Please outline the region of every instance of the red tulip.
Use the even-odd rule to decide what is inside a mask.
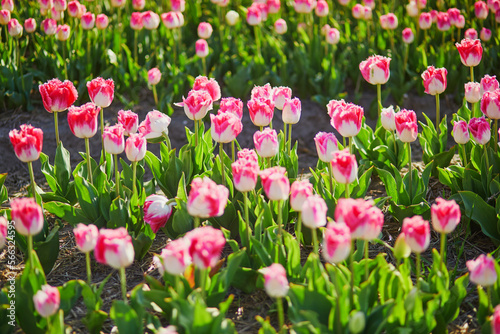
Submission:
[[[465,66],[472,67],[477,66],[480,62],[482,57],[483,49],[479,40],[475,40],[463,39],[460,44],[458,43],[455,44],[458,50],[462,62]]]
[[[42,97],[43,102],[45,109],[49,112],[59,112],[63,111],[67,109],[75,102],[78,97],[77,91],[72,82],[67,80],[63,82],[57,79],[53,79],[39,86],[39,90]]]
[[[20,130],[14,129],[9,132],[9,138],[13,146],[16,155],[18,159],[24,162],[29,162],[37,160],[39,158],[43,143],[43,133],[41,129],[28,125],[24,124],[20,126]]]
[[[96,134],[98,121],[97,120],[101,108],[90,102],[78,107],[73,106],[69,108],[68,113],[68,124],[72,132],[76,137],[81,138],[91,138]]]
[[[114,98],[114,83],[112,79],[108,79],[106,80],[100,77],[98,77],[87,83],[87,87],[90,99],[97,106],[103,108],[107,108],[112,102]]]

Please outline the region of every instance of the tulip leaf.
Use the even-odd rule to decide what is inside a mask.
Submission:
[[[115,300],[111,308],[110,312],[110,316],[118,328],[120,334],[134,334],[143,332],[141,321],[136,312],[132,307],[121,300]]]
[[[83,210],[75,207],[66,203],[58,202],[48,202],[44,204],[44,208],[49,212],[55,215],[65,221],[69,223],[70,225],[75,226],[79,223],[89,224],[94,222],[92,220],[88,219],[84,213]]]
[[[90,220],[94,221],[98,220],[100,215],[99,204],[97,194],[97,189],[93,185],[88,183],[85,179],[79,176],[75,176],[75,184],[78,201],[82,209],[85,214]]]

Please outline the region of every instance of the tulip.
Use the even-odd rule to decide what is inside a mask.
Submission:
[[[437,16],[437,24],[438,30],[443,32],[447,31],[451,28],[451,24],[449,14],[446,12],[439,12]]]
[[[213,32],[213,29],[210,23],[206,22],[200,22],[197,29],[198,37],[206,40],[210,38]]]
[[[337,151],[333,152],[332,157],[331,163],[332,173],[336,181],[340,183],[345,184],[345,197],[348,198],[349,196],[349,184],[353,182],[356,179],[357,175],[358,166],[355,155],[349,153],[347,149],[341,151]]]
[[[193,90],[204,90],[208,92],[214,102],[220,100],[221,98],[221,90],[219,85],[217,81],[213,78],[209,79],[207,77],[203,76],[198,76],[195,80],[193,86]]]
[[[478,96],[482,97],[484,93],[490,91],[494,91],[500,88],[499,83],[495,76],[492,76],[486,75],[481,79],[480,86],[480,95]],[[479,100],[481,98],[478,98],[478,102]]]
[[[154,12],[150,11],[145,11],[147,12],[142,13],[142,20],[144,28],[148,30],[156,30],[158,27],[160,23],[160,19],[159,15]]]
[[[444,68],[434,68],[434,66],[429,66],[421,75],[426,93],[432,95],[436,95],[436,129],[439,129],[440,119],[440,108],[439,95],[445,91],[447,84],[447,70]]]
[[[248,24],[252,26],[255,26],[260,24],[262,20],[262,14],[260,8],[254,4],[252,4],[247,10],[247,14],[246,19]]]
[[[251,93],[251,99],[271,99],[273,102],[273,96],[274,90],[269,83],[268,83],[263,86],[256,86],[252,88]]]
[[[47,318],[48,323],[50,317],[58,311],[60,304],[60,294],[58,289],[49,285],[43,285],[33,296],[33,302],[36,310],[42,317]]]
[[[497,275],[495,263],[495,259],[489,254],[481,254],[478,258],[474,260],[470,260],[466,262],[467,267],[470,273],[470,281],[476,284],[487,288],[488,292],[487,294],[488,298],[488,308],[491,308],[491,288],[497,281]]]
[[[8,23],[11,19],[11,13],[10,11],[6,9],[2,9],[1,11],[0,9],[0,25],[7,25]]]
[[[90,286],[91,283],[91,271],[90,252],[94,250],[96,246],[99,232],[96,226],[92,224],[86,225],[80,223],[73,230],[75,237],[76,245],[79,250],[84,253],[86,257],[86,261],[87,281]]]
[[[332,160],[332,153],[338,150],[338,143],[334,133],[318,132],[314,138],[315,143],[319,160],[328,163]]]
[[[198,39],[195,44],[196,54],[198,57],[205,59],[204,58],[208,56],[209,52],[208,43],[203,39]],[[204,69],[204,73],[206,73],[206,69]]]
[[[275,263],[270,266],[266,268],[261,269],[260,271],[264,276],[265,281],[264,286],[266,292],[270,297],[275,298],[281,298],[286,296],[288,292],[289,288],[286,271],[282,265],[277,263]]]
[[[327,262],[336,264],[342,262],[347,259],[350,253],[351,249],[351,236],[349,228],[343,223],[329,223],[324,231],[323,241],[322,250],[323,248],[322,254],[324,258]]]
[[[241,121],[235,114],[231,113],[222,113],[217,115],[210,115],[211,119],[211,131],[212,137],[216,142],[221,143],[228,143],[234,140],[241,133],[242,129],[242,125]]]
[[[188,197],[187,208],[189,214],[195,218],[195,228],[199,227],[199,218],[219,217],[224,213],[224,209],[227,203],[229,192],[227,188],[222,185],[218,185],[206,176],[202,178],[200,177],[193,179],[191,185],[191,189]]]
[[[10,12],[14,11],[14,4],[13,0],[2,0],[1,2],[1,6],[2,10],[6,10]]]
[[[40,155],[42,149],[43,141],[43,133],[41,129],[28,125],[24,124],[20,126],[20,130],[15,129],[9,132],[9,138],[13,146],[17,158],[23,162],[29,163],[38,159]]]
[[[421,216],[415,216],[411,218],[407,218],[403,219],[402,232],[405,235],[406,241],[412,252],[416,253],[417,279],[416,279],[418,287],[420,287],[420,254],[428,248],[430,241],[430,229],[428,221],[424,220]]]
[[[133,192],[134,196],[137,192],[136,183],[136,174],[137,162],[144,158],[147,150],[147,141],[143,134],[137,133],[135,134],[130,134],[129,138],[126,140],[125,147],[125,152],[128,160],[132,161],[133,173]]]
[[[414,142],[417,138],[418,132],[418,128],[416,115],[414,111],[404,109],[399,112],[395,114],[395,120],[396,130],[399,138],[402,142],[407,143]]]
[[[367,60],[363,61],[359,64],[359,68],[364,79],[369,83],[373,85],[377,85],[378,111],[380,116],[381,108],[381,85],[386,83],[388,81],[390,74],[389,68],[391,59],[386,57],[375,55],[377,56],[370,56]]]
[[[400,233],[400,234],[396,240],[394,245],[394,249],[393,253],[396,258],[398,262],[396,267],[399,267],[399,261],[402,259],[408,258],[411,254],[411,249],[406,241],[406,238],[404,233]]]
[[[430,13],[421,13],[419,19],[419,25],[420,29],[425,30],[427,30],[431,28],[432,24],[432,18]]]
[[[145,0],[132,0],[132,6],[134,9],[135,10],[140,11],[144,9],[145,7]]]
[[[461,29],[465,27],[465,17],[463,15],[459,15],[457,21],[455,23],[455,27],[459,29]]]
[[[369,20],[371,20],[373,16],[372,9],[369,7],[365,6],[364,9],[364,14],[363,18],[368,21]]]
[[[124,134],[124,127],[119,123],[110,127],[105,127],[103,135],[103,140],[105,148],[108,153],[113,154],[114,160],[115,169],[116,191],[117,196],[120,196],[120,175],[118,169],[118,159],[117,155],[122,153],[125,147]]]
[[[451,26],[452,25],[456,25],[459,20],[460,12],[461,11],[457,8],[451,8],[447,10]]]
[[[109,24],[109,17],[104,14],[98,14],[96,18],[96,26],[99,30],[103,30],[107,28]]]
[[[83,29],[86,30],[90,30],[94,28],[95,24],[95,14],[91,13],[92,12],[87,12],[83,14],[81,18],[81,24]]]
[[[160,228],[164,227],[167,222],[171,216],[173,207],[175,204],[175,200],[170,200],[165,196],[153,194],[147,197],[145,201],[143,209],[144,213],[144,221],[151,226],[152,231],[156,234]]]
[[[270,158],[275,156],[278,152],[279,148],[279,144],[277,134],[275,130],[270,128],[266,128],[261,131],[256,131],[253,137],[256,150],[259,155],[264,158],[267,158],[269,167],[270,167]]]
[[[291,99],[292,94],[292,90],[288,87],[277,87],[272,90],[272,100],[274,103],[276,108],[282,111],[285,103],[285,100],[290,99]]]
[[[234,11],[235,10],[231,10],[227,12],[225,17],[226,21],[229,26],[233,26],[236,25],[239,20],[239,16],[238,12]]]
[[[302,212],[303,205],[307,198],[313,195],[313,187],[311,183],[307,179],[300,181],[294,181],[291,186],[290,204],[292,209],[298,212]]]
[[[478,83],[473,82],[469,82],[465,84],[465,96],[466,100],[474,106],[474,104],[480,101],[482,95],[481,92],[482,85]],[[471,109],[473,110],[473,106]]]
[[[189,241],[185,238],[181,238],[179,239],[173,240],[167,243],[166,247],[164,248],[159,256],[155,256],[155,258],[158,263],[158,268],[161,275],[163,276],[165,272],[167,272],[172,275],[182,275],[185,271],[187,267],[191,264],[192,260],[189,254]]]
[[[33,264],[32,256],[33,244],[33,236],[38,234],[43,228],[44,224],[44,219],[42,209],[33,198],[19,198],[11,201],[11,215],[12,219],[15,223],[15,228],[18,233],[24,236],[27,236],[27,252],[30,263]]]
[[[0,250],[5,246],[7,239],[8,229],[8,225],[9,225],[7,220],[4,216],[0,216]]]
[[[469,122],[469,129],[473,139],[475,140],[477,144],[482,145],[486,145],[491,138],[491,131],[489,122],[483,117],[479,118],[472,118]]]
[[[352,9],[352,15],[354,18],[359,20],[360,19],[364,18],[364,6],[360,4],[355,4]]]
[[[173,29],[182,27],[184,21],[182,13],[173,11],[170,12],[161,14],[161,19],[164,25],[169,29]]]
[[[500,119],[500,89],[493,91],[488,91],[483,94],[480,106],[482,113],[488,117],[494,120],[494,126],[493,130],[495,137],[495,142],[498,142],[498,119]],[[497,150],[497,146],[495,144],[495,151]]]
[[[31,18],[29,18],[25,20],[24,25],[24,29],[25,29],[27,33],[32,33],[36,31],[36,23],[35,19]]]
[[[182,12],[184,12],[185,8],[185,0],[170,0],[171,6],[173,11]]]
[[[67,40],[69,38],[70,34],[70,26],[69,26],[65,24],[63,25],[59,25],[57,28],[56,33],[56,37],[59,41],[63,42]]]
[[[157,110],[149,111],[144,121],[140,123],[138,128],[139,132],[143,135],[145,139],[151,139],[155,140],[168,139],[168,127],[171,122],[171,118],[167,115]]]
[[[478,38],[478,34],[476,30],[474,28],[470,28],[465,31],[464,36],[467,40],[468,39],[474,40]]]
[[[374,206],[372,201],[367,201],[362,199],[340,198],[335,211],[335,220],[340,223],[344,223],[349,227],[352,238],[364,240],[368,241],[377,238],[381,231],[384,220],[382,211]]]
[[[99,77],[87,82],[87,87],[90,99],[97,106],[102,108],[102,109],[109,107],[112,102],[114,98],[114,82],[111,78],[106,80],[101,77]],[[101,129],[101,136],[103,135],[104,127],[104,110],[102,110],[100,117]],[[105,150],[104,145],[102,145],[102,154],[104,155],[106,151]]]
[[[474,3],[475,17],[481,20],[485,20],[487,18],[489,10],[487,4],[483,1],[478,1]]]
[[[497,305],[494,310],[493,317],[492,315],[491,323],[492,333],[495,334],[500,334],[500,305]]]
[[[390,14],[382,15],[380,17],[380,22],[382,29],[387,30],[392,30],[396,29],[398,25],[398,20],[394,13],[388,13]]]
[[[329,28],[326,33],[326,41],[328,44],[335,45],[339,43],[340,39],[340,32],[335,28]]]
[[[251,120],[253,124],[260,127],[262,132],[262,127],[267,126],[271,123],[274,113],[274,104],[271,99],[267,98],[253,98],[246,103],[248,107]]]
[[[80,8],[83,6],[76,0],[72,1],[69,1],[68,6],[68,14],[72,17],[80,19],[83,14],[83,8]]]
[[[333,108],[333,111],[331,115],[331,123],[334,128],[344,137],[349,137],[349,149],[352,154],[352,137],[356,136],[359,132],[361,127],[362,121],[364,115],[364,111],[362,107],[349,103],[344,106],[346,107]]]
[[[130,21],[130,27],[135,31],[139,31],[143,29],[144,27],[143,17],[143,13],[141,12],[134,12],[131,14]]]
[[[243,103],[240,99],[232,98],[234,97],[231,97],[227,98],[222,98],[220,104],[218,112],[219,114],[224,113],[231,113],[235,115],[241,120],[243,116]]]
[[[469,132],[469,128],[467,122],[463,120],[461,120],[454,123],[453,132],[453,136],[456,143],[462,145],[462,155],[463,153],[462,160],[463,166],[465,167],[467,163],[467,156],[466,152],[465,145],[470,139]]]
[[[129,110],[120,110],[118,113],[118,122],[123,126],[124,130],[124,135],[129,136],[129,135],[137,132],[138,128],[138,115],[135,113]]]
[[[213,268],[217,263],[220,257],[222,250],[226,243],[224,235],[221,231],[210,226],[204,226],[202,227],[196,228],[187,233],[184,238],[189,242],[189,249],[188,247],[189,254],[192,258],[193,264],[200,269],[205,270],[209,268]]]
[[[413,32],[411,28],[405,28],[402,33],[403,42],[406,44],[411,44],[414,40],[414,36]]]
[[[474,82],[473,67],[478,65],[480,62],[482,57],[483,49],[480,41],[476,39],[474,40],[467,39],[463,39],[460,44],[455,42],[455,44],[460,55],[461,60],[464,65],[470,67],[471,77],[471,82]]]
[[[326,215],[328,208],[324,199],[318,195],[310,195],[304,202],[301,213],[304,225],[311,229],[312,229],[314,250],[316,254],[319,254],[319,247],[317,238],[317,234],[315,229],[326,225],[327,221],[326,219]]]
[[[286,173],[286,169],[282,167],[273,167],[265,170],[260,173],[263,187],[265,192],[267,196],[270,200],[278,200],[276,201],[286,200],[290,191],[290,186],[289,181],[285,174]]]
[[[391,106],[387,108],[383,108],[381,114],[381,123],[384,128],[388,131],[394,132],[396,129],[395,118],[395,114],[393,106]]]
[[[286,33],[287,31],[287,24],[285,20],[281,18],[277,20],[276,20],[274,24],[274,28],[277,34],[282,35]]]
[[[185,113],[188,118],[194,121],[195,135],[195,147],[198,143],[198,123],[204,118],[208,111],[212,110],[213,106],[213,100],[209,92],[205,90],[191,90],[188,94],[187,100],[183,96],[183,102],[175,104],[176,106],[183,107]]]
[[[237,158],[240,159],[252,161],[258,163],[258,157],[255,151],[255,150],[251,149],[253,150],[247,149],[245,148],[237,153]]]
[[[19,22],[17,19],[10,19],[8,23],[8,32],[11,37],[18,38],[22,36],[23,28],[23,27]]]
[[[458,204],[453,200],[447,201],[441,198],[437,198],[436,203],[431,206],[431,218],[432,224],[434,229],[441,234],[441,247],[440,251],[441,257],[441,266],[444,260],[446,243],[446,235],[452,232],[456,227],[460,221],[461,215],[460,208]]]

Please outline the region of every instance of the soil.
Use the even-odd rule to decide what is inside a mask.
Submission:
[[[44,143],[43,152],[53,159],[56,147],[53,115],[46,112],[42,107],[31,113],[15,110],[6,111],[0,114],[0,151],[2,155],[0,162],[0,173],[9,173],[6,183],[10,197],[25,196],[29,182],[27,166],[16,158],[8,137],[9,131],[25,123],[41,128],[44,133]],[[318,162],[313,138],[318,131],[334,132],[325,107],[309,100],[302,100],[302,120],[293,127],[293,139],[299,141],[299,171],[305,173]],[[270,316],[273,322],[277,321],[273,301],[262,291],[247,295],[238,290],[232,289],[235,298],[227,315],[235,322],[239,333],[256,333],[260,327],[254,316]],[[75,244],[71,227],[66,226],[61,230],[60,243],[60,254],[53,270],[47,276],[48,284],[59,286],[70,279],[86,279],[84,255],[75,250]],[[494,245],[478,231],[473,230],[472,234],[466,239],[465,231],[457,231],[450,237],[448,259],[450,268],[456,266],[458,276],[466,272],[465,261],[476,257],[480,254],[494,250]],[[144,281],[143,276],[147,274],[159,278],[159,274],[152,263],[153,255],[161,252],[168,239],[161,231],[157,236],[150,250],[144,259],[127,269],[127,281],[129,289]],[[478,326],[475,320],[476,306],[478,302],[475,286],[469,286],[471,292],[462,305],[458,319],[448,327],[452,333],[476,333]],[[70,152],[73,167],[82,160],[78,152],[84,151],[84,141],[74,136],[67,125],[66,112],[59,114],[60,139]],[[181,108],[175,108],[169,130],[169,137],[174,148],[179,148],[186,143],[184,127],[193,128],[193,122],[188,119]],[[433,96],[420,96],[411,94],[406,96],[402,108],[416,110],[419,120],[423,120],[422,112],[426,112],[432,120],[436,104]],[[114,272],[103,293],[104,311],[108,312],[112,301],[120,298],[120,286],[118,273]],[[86,313],[84,304],[81,300],[64,319],[78,333],[86,331],[80,320]],[[243,130],[238,139],[241,147],[253,148],[252,135],[257,129],[251,122],[246,111],[243,118]],[[139,119],[143,120],[148,112],[154,109],[152,94],[144,89],[141,93],[141,103],[131,109],[139,115]],[[387,214],[383,232],[383,241],[392,245],[399,233],[400,224],[395,221]],[[117,112],[124,107],[115,101],[110,108],[105,109],[104,115],[106,124],[115,124],[117,120]],[[93,262],[93,282],[100,282],[113,270],[105,266]],[[441,111],[449,117],[459,109],[459,105],[450,98],[442,100]],[[374,176],[368,195],[372,197],[385,196],[385,188],[378,179]],[[437,180],[431,179],[429,201],[447,191]],[[367,90],[357,103],[368,110],[376,95],[374,91]],[[42,188],[47,187],[45,179],[40,171],[40,162],[35,162],[34,167],[36,181]],[[99,156],[100,140],[97,134],[91,141],[91,149],[95,158]],[[371,245],[370,252],[372,257],[381,252],[387,252],[384,246]],[[275,129],[282,129],[281,114],[276,112],[273,123]],[[413,160],[421,159],[420,145],[415,143],[413,151]],[[18,253],[18,266],[14,272],[20,273],[23,269],[22,254]],[[159,144],[148,144],[148,150],[159,155]],[[439,237],[433,234],[430,248],[438,248]],[[5,281],[5,268],[0,267],[0,287]],[[111,330],[112,322],[108,320],[103,329],[107,334]],[[458,259],[459,249],[465,245],[464,253]],[[367,119],[367,123],[374,128],[375,121]],[[0,264],[6,252],[0,251]],[[395,104],[390,98],[383,105]],[[426,252],[422,258],[430,258],[430,252]]]

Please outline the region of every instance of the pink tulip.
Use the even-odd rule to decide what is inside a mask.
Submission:
[[[470,28],[465,31],[464,36],[467,40],[468,39],[474,40],[478,38],[478,34],[476,30],[474,28]]]
[[[167,243],[166,247],[162,251],[159,257],[160,265],[158,266],[160,274],[163,276],[164,272],[167,272],[172,275],[182,275],[185,271],[187,267],[191,264],[192,260],[189,254],[189,241],[185,238],[181,238],[179,239],[173,240]]]
[[[466,262],[467,267],[470,273],[470,281],[478,285],[486,287],[494,285],[497,281],[497,274],[495,266],[495,260],[490,254],[486,255],[482,253],[478,258],[474,260],[470,260]]]
[[[271,99],[257,98],[256,99],[252,99],[247,102],[247,104],[249,111],[250,117],[254,125],[259,126],[268,126],[273,118],[274,112],[274,104]]]
[[[141,12],[134,12],[131,14],[130,21],[130,26],[133,30],[138,31],[142,30],[144,28],[143,17],[143,13]]]
[[[96,246],[94,250],[94,253],[96,261],[103,264],[108,265],[115,269],[125,268],[131,265],[133,262],[135,254],[131,236],[128,233],[124,226],[116,229],[101,229],[98,236]]]
[[[164,25],[169,29],[181,28],[184,23],[184,19],[182,13],[178,12],[171,11],[171,12],[161,14],[161,19]]]
[[[49,112],[58,112],[63,111],[67,109],[75,102],[78,97],[77,91],[72,82],[67,80],[63,82],[57,79],[53,79],[39,86],[39,90],[42,97],[43,102],[45,109]]]
[[[445,90],[447,85],[447,70],[444,68],[436,68],[433,66],[429,66],[421,75],[426,93],[432,95],[442,94]]]
[[[457,25],[455,24],[459,21],[460,11],[458,8],[449,8],[447,11],[451,25]]]
[[[114,98],[114,82],[111,78],[106,80],[100,77],[98,77],[87,83],[87,87],[90,98],[93,103],[98,106],[102,108],[107,108],[112,102]]]
[[[121,154],[124,150],[125,146],[124,133],[124,129],[121,124],[117,124],[113,126],[108,126],[104,128],[103,137],[104,146],[107,153],[114,154]]]
[[[482,95],[481,92],[482,85],[478,83],[474,82],[469,82],[465,84],[465,97],[468,103],[476,103],[480,101]]]
[[[465,144],[470,141],[469,128],[467,122],[463,120],[461,120],[454,123],[453,131],[453,135],[454,139],[457,144]]]
[[[183,102],[175,105],[177,106],[184,107],[184,111],[187,117],[192,120],[200,120],[204,118],[208,111],[212,110],[213,106],[213,100],[211,96],[207,91],[203,90],[191,90],[188,94],[187,100],[183,96]]]
[[[83,15],[83,11],[82,13],[80,9],[80,3],[76,0],[72,0],[74,1],[69,1],[68,6],[68,12],[69,16],[76,18],[81,18],[81,15]]]
[[[246,149],[246,148],[239,151],[238,150],[237,157],[239,159],[253,161],[253,162],[258,163],[258,157],[255,151],[250,149]]]
[[[411,28],[405,28],[402,33],[403,42],[406,44],[410,44],[413,43],[414,39],[414,34]]]
[[[480,86],[480,96],[482,97],[484,93],[490,91],[494,91],[500,88],[499,82],[497,81],[496,76],[492,76],[486,75],[481,79]]]
[[[404,109],[395,114],[395,118],[396,130],[398,137],[402,142],[406,143],[416,141],[418,133],[418,128],[416,115],[414,111]]]
[[[262,21],[262,13],[260,7],[254,3],[247,10],[247,14],[246,18],[247,22],[249,25],[254,26],[259,25]]]
[[[500,23],[500,9],[498,9],[495,13],[495,22]]]
[[[465,66],[472,67],[477,66],[480,62],[482,57],[483,49],[479,40],[463,39],[460,44],[458,43],[455,44],[458,50],[462,62]]]
[[[269,14],[278,14],[281,6],[281,1],[279,0],[267,0],[266,4],[267,4]]]
[[[465,17],[463,15],[459,15],[458,19],[455,24],[455,27],[459,29],[461,29],[465,27]]]
[[[37,24],[36,23],[35,19],[31,18],[29,18],[25,20],[24,25],[24,29],[25,29],[27,33],[32,33],[36,31]]]
[[[138,130],[143,135],[145,139],[152,139],[163,138],[168,136],[168,127],[171,122],[171,118],[167,115],[157,110],[153,110],[148,113],[145,120],[140,123]]]
[[[206,176],[202,178],[198,177],[192,180],[190,192],[188,198],[187,207],[188,213],[192,216],[202,218],[219,217],[224,213],[224,209],[227,203],[229,192],[227,188],[222,185],[218,185]]]
[[[276,20],[274,24],[274,28],[277,34],[282,35],[286,33],[287,31],[287,24],[285,20],[281,18],[277,20]]]
[[[165,226],[170,217],[172,213],[172,209],[176,202],[168,203],[169,199],[165,196],[153,194],[147,197],[144,203],[143,212],[144,210],[144,222],[150,225],[152,231],[156,234],[161,227]]]
[[[13,0],[2,0],[1,2],[1,6],[2,10],[7,10],[11,12],[14,11],[14,4]]]
[[[285,297],[288,293],[289,285],[286,274],[286,271],[282,265],[278,263],[273,263],[270,267],[264,268],[260,270],[264,277],[264,287],[266,292],[270,297],[275,298],[281,298]]]
[[[109,17],[104,14],[98,14],[96,18],[96,27],[101,30],[103,30],[107,28],[109,24]]]
[[[393,106],[391,106],[387,108],[382,108],[380,117],[382,126],[388,131],[395,131],[396,129],[395,118],[396,112],[395,114]]]
[[[292,94],[292,90],[288,87],[277,87],[273,89],[272,94],[272,100],[274,103],[276,108],[280,110],[283,110],[284,104],[286,99],[291,99]]]
[[[335,45],[339,43],[340,39],[340,32],[335,28],[329,28],[326,33],[326,40],[328,44],[330,44]]]
[[[381,17],[379,18],[382,29],[388,30],[392,30],[396,29],[398,25],[398,20],[394,13],[390,13],[388,14],[379,16]]]
[[[0,216],[0,250],[5,246],[7,239],[8,227],[8,223],[7,219],[3,216]]]
[[[44,223],[44,219],[42,209],[36,202],[33,198],[20,198],[11,200],[11,216],[15,224],[16,231],[20,234],[24,236],[32,236],[38,234],[42,230]]]
[[[326,215],[328,208],[324,199],[318,195],[310,195],[304,202],[302,208],[302,217],[304,225],[309,228],[314,229],[325,226],[327,222]]]
[[[200,22],[197,29],[198,37],[204,39],[209,39],[211,36],[213,32],[213,29],[210,23],[206,22]]]
[[[286,176],[286,169],[283,167],[273,167],[264,170],[260,172],[262,183],[263,188],[269,200],[285,200],[288,198],[290,191],[290,185],[289,180]]]
[[[322,252],[323,257],[327,262],[332,263],[338,263],[342,262],[347,259],[350,253],[351,247],[351,238],[350,229],[343,223],[332,223],[334,222],[328,224],[325,230],[324,229]]]
[[[227,113],[231,113],[238,117],[241,120],[243,116],[243,103],[240,99],[232,98],[234,97],[230,97],[228,98],[222,98],[220,104],[219,111],[218,109],[218,114]]]
[[[173,11],[182,12],[185,10],[185,0],[170,0],[171,6]]]
[[[500,334],[500,305],[497,305],[494,310],[493,317],[492,315],[491,323],[492,333],[495,334]]]
[[[414,17],[418,16],[419,10],[415,1],[410,1],[406,6],[406,10],[409,17]]]
[[[160,23],[160,19],[159,15],[152,11],[147,11],[142,14],[142,20],[144,28],[148,30],[156,30],[158,27]]]
[[[198,39],[195,44],[196,54],[198,57],[203,58],[207,57],[209,53],[209,49],[207,41],[203,39]]]
[[[298,98],[295,98],[291,99],[286,99],[283,105],[282,119],[285,124],[295,124],[299,122],[301,115],[301,102]]]
[[[251,93],[251,99],[271,99],[273,102],[273,94],[274,90],[269,83],[268,83],[263,86],[256,86],[252,88]]]
[[[362,199],[341,198],[338,201],[335,211],[335,220],[340,223],[344,223],[349,227],[352,238],[366,240],[372,240],[378,237],[381,232],[384,220],[383,214],[381,210],[373,205],[373,201],[367,201]]]
[[[313,195],[313,187],[309,180],[305,179],[300,181],[298,180],[293,182],[291,186],[290,205],[292,209],[298,212],[302,212],[303,205],[307,198]]]
[[[338,0],[339,4],[342,6],[347,6],[349,4],[350,0]]]
[[[293,5],[296,12],[298,13],[307,14],[311,13],[314,8],[316,4],[316,1],[314,0],[294,0],[294,1]]]
[[[138,115],[130,110],[120,110],[118,113],[118,122],[123,126],[124,130],[124,135],[128,136],[133,133],[136,133],[138,129]]]
[[[59,11],[57,11],[54,7],[50,10],[51,12],[51,16],[54,20],[59,21],[61,21],[63,17],[63,12]]]
[[[315,14],[319,17],[324,17],[328,15],[329,13],[329,8],[328,3],[324,0],[318,0],[316,6],[315,10]]]
[[[210,114],[211,122],[211,135],[213,140],[219,143],[228,143],[236,139],[236,137],[241,133],[243,125],[241,121],[237,116],[232,113],[223,113],[216,115]]]
[[[111,6],[115,8],[121,8],[125,6],[126,2],[126,0],[111,0]]]
[[[125,146],[125,152],[128,160],[133,162],[140,161],[144,159],[147,149],[147,140],[143,135],[138,133],[134,133],[129,135],[129,137],[126,141]]]
[[[448,234],[455,230],[456,226],[460,223],[461,213],[459,205],[453,200],[448,201],[441,198],[437,198],[436,203],[431,206],[431,219],[434,230],[440,233],[444,233]]]
[[[421,13],[419,19],[419,25],[420,29],[425,30],[430,29],[432,25],[433,21],[432,22],[432,17],[430,13]]]
[[[444,32],[444,31],[448,31],[451,27],[451,24],[449,16],[447,12],[439,12],[437,16],[437,24],[438,30]]]
[[[484,115],[491,119],[500,119],[500,89],[493,91],[488,91],[483,94],[480,107]]]
[[[68,124],[72,132],[76,137],[81,138],[91,138],[96,134],[97,130],[99,112],[101,111],[101,108],[90,102],[78,107],[73,106],[68,109]]]
[[[365,6],[373,10],[376,7],[375,0],[364,0],[362,1]]]
[[[197,76],[193,85],[193,90],[204,90],[208,92],[214,102],[217,101],[221,99],[221,90],[219,85],[217,81],[213,78],[209,79],[207,77],[203,76]]]
[[[360,4],[355,4],[352,9],[352,15],[354,18],[359,20],[360,19],[364,18],[364,6]]]
[[[43,10],[47,11],[51,9],[53,6],[53,0],[38,0],[38,2],[40,6],[41,11],[43,14]]]
[[[56,36],[59,41],[67,41],[70,36],[70,26],[65,24],[63,25],[59,25],[57,28],[56,32]]]
[[[369,83],[373,85],[384,84],[388,81],[390,74],[389,68],[391,59],[386,57],[380,56],[371,56],[367,60],[360,62],[359,68],[364,79]]]
[[[477,144],[484,145],[488,143],[491,138],[491,130],[489,122],[483,117],[479,118],[472,118],[469,122],[469,129],[471,134],[473,138]]]
[[[408,245],[414,253],[421,253],[427,249],[429,245],[430,241],[430,229],[428,221],[424,220],[421,216],[415,216],[411,218],[406,218],[403,220],[402,231],[405,235],[406,241]]]
[[[53,315],[58,311],[60,303],[60,294],[58,289],[49,285],[43,285],[40,290],[39,290],[33,295],[33,299],[34,305],[36,310],[42,317],[47,318]]]
[[[488,14],[488,8],[487,4],[483,1],[477,1],[474,5],[475,15],[477,19],[483,20],[487,18]]]
[[[363,108],[352,103],[348,103],[344,107],[336,108],[332,108],[333,112],[331,116],[331,125],[344,137],[352,137],[356,136],[359,132],[361,127],[362,121],[364,114]]]
[[[274,157],[278,152],[279,148],[279,144],[277,134],[275,130],[267,127],[261,131],[256,131],[253,136],[254,142],[255,147],[257,152],[261,157],[266,158]]]
[[[16,154],[17,158],[23,162],[31,162],[39,159],[43,144],[43,133],[41,129],[28,125],[24,124],[20,126],[20,130],[14,129],[9,132],[9,138]]]
[[[52,19],[49,18],[42,21],[42,26],[45,34],[48,35],[55,35],[57,28],[57,22],[53,19]]]
[[[18,20],[14,18],[9,21],[7,26],[9,35],[12,37],[21,37],[22,35],[23,30],[23,26],[20,24]]]
[[[99,232],[96,226],[92,224],[86,225],[81,223],[76,226],[73,230],[75,237],[76,245],[79,250],[84,253],[88,253],[94,250],[96,246]]]
[[[240,16],[239,16],[238,12],[234,11],[235,10],[231,10],[227,12],[225,17],[226,21],[226,22],[229,26],[233,26],[237,24],[239,20]]]
[[[336,181],[343,184],[347,184],[351,183],[356,179],[357,175],[358,166],[355,155],[349,153],[349,149],[345,149],[341,151],[336,151],[332,153],[332,157],[331,161],[332,171],[334,177]]]
[[[148,84],[152,86],[157,85],[161,79],[161,73],[159,69],[157,68],[153,68],[148,71]]]
[[[95,14],[91,13],[92,12],[87,12],[83,14],[81,18],[81,24],[83,29],[86,30],[90,30],[94,28],[95,24]]]
[[[204,227],[197,228],[187,233],[185,237],[189,242],[189,253],[195,266],[201,269],[206,269],[215,266],[220,257],[221,252],[226,242],[224,235],[221,231],[210,226],[202,226]]]
[[[373,16],[372,9],[369,7],[365,6],[364,9],[364,17],[362,17],[366,20],[371,20]]]
[[[432,10],[428,13],[431,15],[432,21],[433,23],[437,23],[438,15],[438,11],[436,10]]]
[[[332,158],[332,153],[338,150],[338,143],[334,133],[318,132],[314,138],[315,143],[319,160],[329,163]]]
[[[258,163],[256,161],[239,158],[232,165],[232,173],[233,177],[234,185],[237,190],[241,192],[246,192],[251,191],[255,188],[258,176],[260,171]]]
[[[132,0],[132,6],[134,10],[139,11],[143,10],[145,7],[146,1],[144,0]]]

